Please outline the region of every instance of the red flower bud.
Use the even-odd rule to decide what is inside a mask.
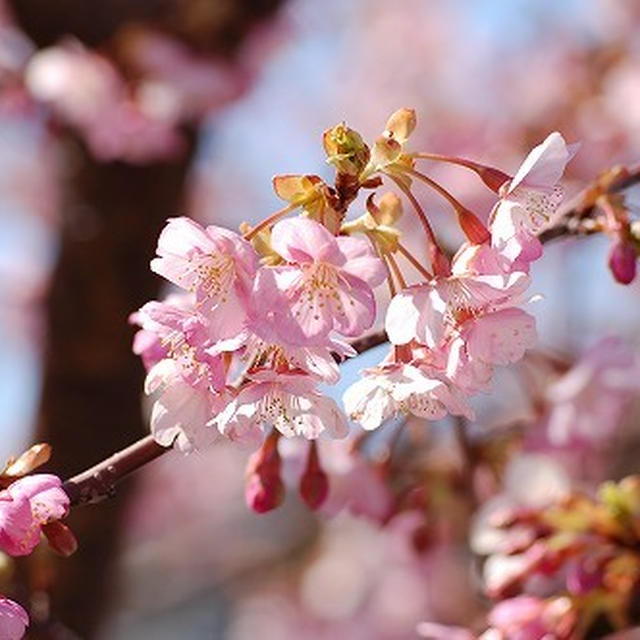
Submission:
[[[619,237],[612,246],[609,256],[609,266],[616,281],[622,284],[629,284],[634,280],[636,273],[637,252],[634,246],[626,239]]]
[[[78,543],[71,529],[60,521],[53,521],[42,525],[42,531],[46,537],[52,549],[61,555],[67,557],[73,554],[78,549]]]
[[[300,485],[300,495],[309,508],[314,510],[321,506],[328,496],[329,486],[328,476],[321,466],[318,457],[316,443],[311,441],[305,470],[301,478]]]
[[[254,511],[258,513],[265,513],[274,509],[282,504],[284,497],[284,485],[279,475],[272,475],[266,474],[254,473],[248,476],[245,489],[245,498],[247,506]]]
[[[281,461],[277,446],[279,435],[278,431],[273,431],[265,440],[259,450],[250,457],[247,464],[246,473],[245,499],[249,508],[259,513],[264,513],[277,508],[284,500],[284,485],[280,477]]]

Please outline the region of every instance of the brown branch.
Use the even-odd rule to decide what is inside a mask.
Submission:
[[[100,502],[114,494],[116,485],[123,479],[135,471],[171,450],[171,447],[165,447],[155,442],[152,436],[148,435],[90,468],[65,481],[63,486],[70,499],[72,506],[76,506]],[[369,334],[351,342],[351,346],[360,354],[385,342],[387,337],[384,331]]]
[[[161,446],[149,435],[135,442],[129,446],[81,473],[64,482],[63,486],[73,506],[99,502],[104,499],[113,495],[117,483],[128,475],[172,449]]]

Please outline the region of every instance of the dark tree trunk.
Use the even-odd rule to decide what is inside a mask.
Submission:
[[[43,384],[39,423],[39,437],[55,445],[51,471],[66,478],[120,449],[149,430],[143,422],[140,403],[144,369],[131,353],[132,328],[127,323],[128,314],[158,294],[160,280],[147,268],[164,219],[182,212],[184,180],[191,153],[177,161],[134,166],[118,162],[103,164],[94,161],[75,140],[68,141],[70,171],[64,186],[59,258],[53,276],[46,308],[47,346],[44,359]],[[125,493],[119,492],[117,497],[98,506],[75,510],[68,519],[81,544],[75,556],[55,562],[55,586],[51,594],[53,615],[84,638],[92,638],[109,596],[114,553],[117,548]]]
[[[188,152],[182,157],[138,167],[119,162],[98,163],[72,135],[63,135],[69,161],[62,206],[62,225],[59,254],[46,306],[47,347],[44,359],[43,384],[38,437],[54,445],[54,454],[50,469],[62,476],[73,475],[132,442],[149,429],[143,424],[140,406],[143,369],[130,352],[133,329],[126,323],[129,313],[157,294],[160,282],[147,268],[164,219],[181,213],[186,170],[193,154],[196,136],[191,136]],[[97,3],[85,0],[9,0],[17,20],[38,47],[50,46],[69,34],[107,54],[120,28],[133,21],[167,32],[201,53],[233,58],[252,26],[275,13],[283,0],[101,0]],[[50,594],[52,616],[84,638],[94,638],[108,601],[125,495],[121,490],[115,500],[74,511],[69,520],[81,545],[74,557],[53,562],[53,571],[36,556],[29,566],[31,587]],[[32,606],[31,638],[67,638],[46,624],[38,625],[39,617],[46,618],[46,606]]]

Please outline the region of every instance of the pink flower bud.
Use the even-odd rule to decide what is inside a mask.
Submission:
[[[619,237],[612,246],[609,257],[609,266],[616,281],[622,284],[629,284],[634,280],[636,273],[637,252],[634,246],[626,239]]]
[[[43,525],[42,531],[52,549],[61,555],[65,557],[71,556],[78,548],[78,544],[74,534],[69,527],[59,521],[53,521]]]
[[[280,477],[281,461],[277,446],[279,435],[278,431],[273,431],[265,440],[260,449],[249,458],[246,471],[247,480],[245,490],[245,500],[250,509],[259,513],[265,513],[278,507],[284,499],[284,485]]]
[[[601,586],[603,579],[603,570],[601,566],[590,557],[571,566],[567,574],[566,582],[568,591],[573,595],[583,595]]]
[[[311,442],[305,470],[301,478],[300,485],[300,495],[309,508],[314,510],[321,506],[327,498],[329,490],[329,483],[327,474],[322,468],[319,461],[316,444],[315,442]]]
[[[254,473],[247,477],[245,492],[245,499],[248,507],[258,513],[265,513],[278,507],[283,502],[284,496],[284,485],[278,474],[274,476],[266,474]]]

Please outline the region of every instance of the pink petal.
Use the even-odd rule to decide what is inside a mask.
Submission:
[[[19,640],[23,638],[26,628],[29,624],[29,618],[26,612],[20,605],[13,601],[4,597],[0,597],[0,637],[4,640]]]
[[[335,329],[340,333],[346,336],[356,336],[372,326],[376,316],[376,306],[374,294],[369,285],[359,278],[343,273],[341,285],[337,292],[339,297],[340,307],[335,307],[336,302],[334,298],[330,298],[330,303],[334,305],[333,312],[335,320]]]
[[[387,273],[383,263],[373,250],[369,242],[363,239],[346,236],[340,236],[336,238],[340,251],[345,256],[345,261],[342,270],[361,279],[366,282],[369,286],[374,287],[380,284],[385,280]]]
[[[320,260],[338,264],[342,262],[335,237],[322,225],[312,220],[302,217],[284,219],[274,225],[271,235],[271,242],[273,249],[287,261],[302,264]]]
[[[151,420],[151,432],[157,442],[164,446],[170,446],[175,440],[175,446],[184,453],[203,448],[215,442],[215,430],[205,427],[211,418],[214,411],[212,405],[209,391],[202,392],[194,389],[189,385],[179,380],[167,386],[153,406]]]
[[[0,549],[12,556],[28,555],[38,543],[40,538],[40,529],[34,525],[30,502],[27,496],[23,494],[19,494],[13,497],[5,490],[0,495]]]
[[[509,186],[509,193],[513,192],[520,184],[529,187],[545,189],[552,187],[560,180],[566,165],[572,156],[560,132],[553,132],[539,145],[534,148],[528,155]]]
[[[446,309],[446,304],[434,287],[430,285],[423,285],[404,290],[397,294],[391,301],[387,310],[385,328],[391,342],[398,345],[406,344],[412,340],[416,340],[430,347],[436,347],[444,335],[444,316]]]
[[[509,308],[483,316],[471,321],[469,330],[466,334],[468,352],[471,358],[480,360],[488,363],[504,365],[520,360],[527,349],[534,346],[537,338],[534,318],[520,309],[514,308]]]

